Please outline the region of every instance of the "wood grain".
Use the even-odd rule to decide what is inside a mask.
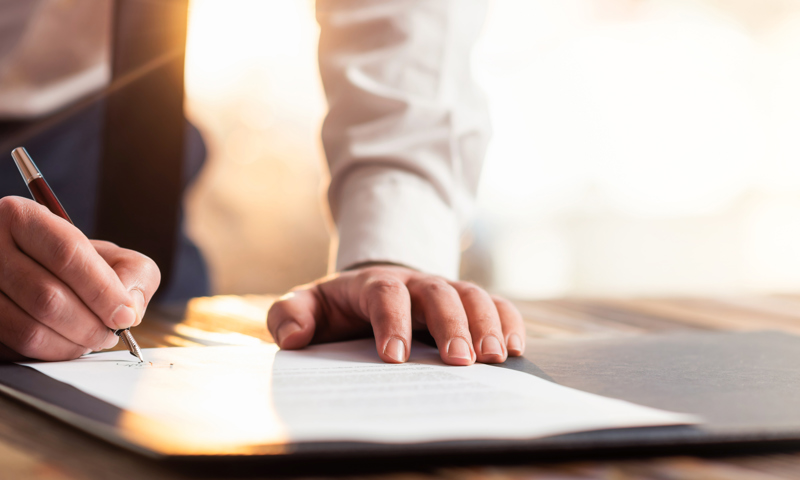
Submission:
[[[580,338],[626,336],[658,332],[698,330],[754,330],[771,329],[800,334],[800,295],[758,297],[672,298],[574,298],[515,302],[525,318],[529,338]],[[53,479],[83,480],[108,479],[183,479],[187,474],[122,450],[82,433],[16,401],[0,395],[0,480]],[[561,463],[524,466],[476,466],[464,468],[444,468],[427,472],[399,472],[390,474],[341,477],[356,480],[431,480],[613,479],[617,480],[640,479],[696,480],[717,479],[800,479],[800,455],[795,454],[741,456],[719,459],[684,457]],[[142,325],[136,329],[136,338],[143,347],[207,345],[226,339],[246,341],[272,341],[265,327],[266,313],[275,296],[220,296],[191,300],[189,304],[151,310]],[[227,477],[208,475],[203,478],[221,479]]]

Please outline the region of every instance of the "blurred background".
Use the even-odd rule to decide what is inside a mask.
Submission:
[[[494,129],[480,187],[479,214],[464,243],[463,275],[496,292],[522,299],[564,295],[700,295],[800,291],[800,0],[493,0],[473,60],[474,74],[488,96]],[[189,229],[210,262],[215,293],[276,293],[326,274],[329,241],[321,185],[326,171],[318,132],[326,109],[316,63],[317,28],[313,1],[249,0],[192,0],[187,63],[188,112],[209,143],[209,163],[187,198]]]

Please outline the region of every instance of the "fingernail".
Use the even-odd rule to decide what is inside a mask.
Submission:
[[[134,304],[134,309],[137,315],[137,318],[139,322],[142,320],[144,314],[145,308],[145,300],[144,295],[141,290],[137,289],[132,289],[131,292]]]
[[[494,335],[490,335],[485,337],[481,343],[481,351],[483,355],[503,355],[503,351],[500,342]]]
[[[520,338],[517,334],[513,334],[509,336],[507,347],[509,352],[518,355],[522,354],[523,350],[523,346],[522,342]]]
[[[137,314],[132,308],[125,305],[119,305],[114,311],[111,316],[110,321],[117,329],[122,329],[131,327],[137,321]]]
[[[472,361],[471,354],[469,347],[467,343],[464,339],[458,337],[453,339],[452,339],[448,347],[448,356],[452,359],[462,359]]]
[[[276,332],[276,340],[279,346],[290,336],[295,333],[302,330],[300,325],[294,321],[287,321],[280,325]]]
[[[405,350],[406,350],[404,342],[398,338],[392,337],[387,343],[383,353],[390,358],[396,362],[401,363],[405,361]]]

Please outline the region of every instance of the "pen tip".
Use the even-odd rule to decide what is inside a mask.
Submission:
[[[142,354],[140,349],[139,348],[135,348],[130,351],[130,354],[138,359],[140,363],[145,363],[145,361]]]
[[[145,363],[141,350],[137,343],[134,339],[128,328],[123,330],[118,330],[118,334],[123,340],[125,344],[128,348],[130,354],[134,356],[138,359],[140,363]]]

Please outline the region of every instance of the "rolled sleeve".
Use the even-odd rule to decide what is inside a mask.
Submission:
[[[338,251],[333,266],[337,271],[362,262],[392,262],[453,279],[457,278],[460,255],[460,235],[471,214],[489,132],[488,117],[483,96],[470,77],[470,53],[482,25],[486,6],[484,0],[419,0],[331,1],[319,0],[316,13],[320,26],[320,70],[330,109],[322,128],[323,144],[330,169],[329,204],[338,235]]]
[[[344,194],[339,205],[338,226],[339,242],[336,269],[341,270],[363,262],[387,262],[399,264],[454,280],[458,276],[459,258],[460,227],[451,209],[441,198],[429,183],[417,175],[400,170],[377,167],[360,169],[349,176],[343,186]]]

